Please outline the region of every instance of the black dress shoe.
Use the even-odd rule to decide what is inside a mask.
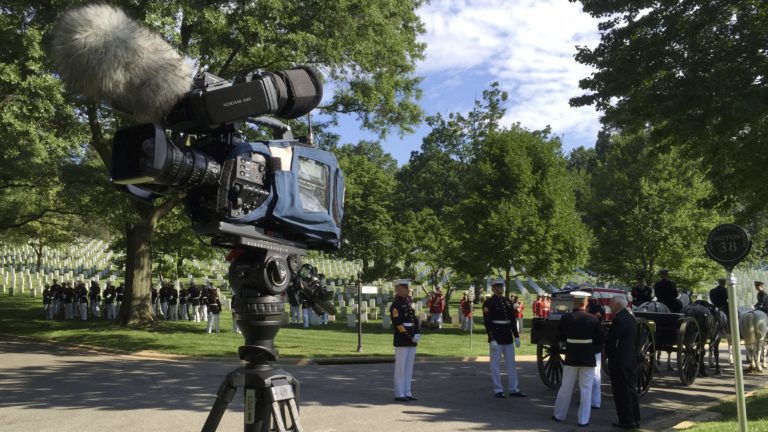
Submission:
[[[393,400],[400,402],[407,402],[410,400],[406,397],[397,397]]]
[[[591,406],[591,409],[596,410],[600,410],[600,407],[595,406]]]
[[[561,422],[564,420],[557,419],[554,415],[550,418],[553,420],[557,422]]]
[[[406,398],[410,401],[417,401],[418,399],[416,397],[412,396],[406,396]]]
[[[623,429],[635,429],[635,426],[631,424],[613,423],[612,422],[612,426],[615,427]]]
[[[515,393],[510,393],[509,396],[522,397],[527,397],[527,394],[524,393],[520,391],[519,391]]]
[[[578,427],[586,427],[590,425],[591,424],[588,423],[584,424],[577,424]]]
[[[499,398],[506,398],[506,396],[503,392],[499,392],[495,394],[494,393],[494,397]]]

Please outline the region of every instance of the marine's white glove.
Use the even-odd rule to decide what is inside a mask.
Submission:
[[[498,347],[498,343],[494,340],[493,339],[490,343],[491,350],[492,349],[497,349]]]
[[[521,344],[520,339],[521,338],[515,338],[514,341],[515,347],[519,348]]]
[[[413,342],[418,343],[420,341],[421,335],[420,333],[413,336]]]

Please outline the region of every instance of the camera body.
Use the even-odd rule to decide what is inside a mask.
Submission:
[[[148,123],[119,130],[114,136],[111,173],[113,181],[138,198],[150,200],[160,195],[184,193],[189,216],[197,233],[210,236],[214,245],[225,247],[243,246],[303,255],[306,249],[335,250],[340,246],[344,193],[344,176],[334,155],[293,138],[289,128],[278,121],[257,116],[272,114],[290,119],[306,114],[318,104],[322,96],[321,80],[313,69],[301,67],[275,73],[258,72],[233,81],[226,81],[205,72],[195,79],[195,88],[184,96],[166,117],[162,125]],[[236,126],[243,121],[269,127],[279,139],[247,142]]]

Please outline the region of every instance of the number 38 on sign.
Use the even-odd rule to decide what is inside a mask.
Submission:
[[[718,226],[711,231],[708,237],[705,247],[706,251],[710,258],[727,268],[731,269],[737,264],[744,259],[751,249],[751,240],[747,232],[739,226],[734,224],[724,224]]]

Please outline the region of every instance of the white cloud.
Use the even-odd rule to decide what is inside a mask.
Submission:
[[[574,61],[575,45],[595,46],[599,40],[597,21],[581,11],[580,5],[563,0],[518,0],[514,1],[494,0],[434,0],[418,11],[425,24],[426,34],[423,39],[427,43],[426,58],[417,68],[421,75],[439,75],[446,79],[439,87],[456,86],[459,81],[457,77],[471,70],[481,69],[500,83],[502,88],[509,92],[511,101],[505,120],[507,124],[518,121],[524,126],[537,129],[550,124],[556,134],[563,135],[567,145],[572,139],[593,141],[599,127],[598,115],[591,106],[577,109],[569,107],[567,100],[584,92],[578,88],[578,81],[591,73],[590,69]]]

